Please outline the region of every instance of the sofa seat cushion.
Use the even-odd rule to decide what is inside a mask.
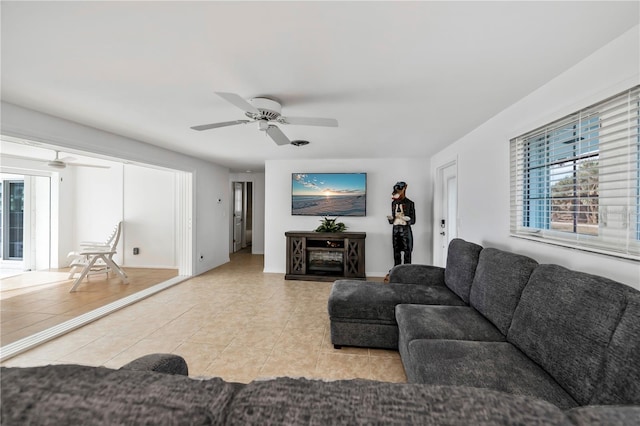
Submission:
[[[463,301],[446,287],[441,285],[386,284],[379,282],[367,282],[352,280],[338,280],[333,284],[328,303],[328,312],[331,319],[350,319],[369,320],[389,324],[396,324],[395,317],[395,306],[402,303],[446,305],[464,305]]]
[[[548,264],[539,266],[534,270],[515,311],[512,323],[506,338],[550,374],[583,406],[590,403],[597,385],[603,378],[606,353],[627,303],[628,286],[603,277],[570,270],[557,265]]]
[[[543,424],[547,425],[568,424],[566,417],[558,408],[541,400],[504,394],[490,391],[459,387],[436,387],[420,385],[386,383],[362,380],[346,380],[331,382],[301,379],[280,378],[266,381],[254,381],[239,391],[230,407],[227,423],[241,425],[354,425],[358,424],[367,425],[444,425]]]
[[[505,341],[505,337],[492,323],[488,321],[473,308],[461,306],[445,306],[401,304],[396,306],[396,318],[399,333],[398,348],[401,356],[407,356],[408,345],[412,340],[429,339],[488,341]]]
[[[0,372],[2,395],[1,413],[3,424],[64,425],[85,425],[102,424],[106,425],[161,424],[222,424],[226,418],[227,407],[237,389],[236,385],[217,379],[198,381],[185,376],[134,370],[114,370],[105,368],[74,365],[54,365],[42,367],[18,368],[2,368]]]
[[[442,385],[468,386],[491,389],[513,394],[530,396],[544,399],[564,409],[571,408],[579,405],[551,376],[528,358],[514,346],[505,342],[489,342],[442,340],[412,340],[408,346],[408,358],[403,356],[402,360],[409,382]]]
[[[505,341],[506,339],[495,326],[473,308],[464,306],[445,306],[427,305],[401,304],[396,306],[396,318],[401,336],[408,341],[419,339],[471,340],[484,341]]]

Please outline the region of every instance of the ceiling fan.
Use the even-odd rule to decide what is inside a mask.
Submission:
[[[327,118],[297,117],[286,117],[281,115],[281,103],[275,100],[267,97],[256,97],[248,101],[237,94],[225,92],[214,92],[219,96],[243,111],[250,120],[238,120],[194,126],[190,128],[199,131],[228,126],[257,122],[260,130],[265,132],[277,145],[286,145],[292,143],[287,137],[276,125],[270,123],[332,127],[337,127],[339,122],[335,119]]]
[[[9,154],[5,156],[18,159],[34,161],[39,161],[50,167],[58,169],[63,169],[69,166],[81,167],[104,168],[110,168],[109,166],[75,163],[75,158],[71,157],[59,158],[59,151],[55,151],[55,158],[51,160],[47,160],[30,157],[13,155]]]

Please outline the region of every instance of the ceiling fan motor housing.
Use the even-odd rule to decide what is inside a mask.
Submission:
[[[288,145],[292,143],[285,134],[274,123],[287,125],[285,124],[320,126],[329,127],[337,127],[338,123],[336,119],[309,117],[283,117],[281,114],[281,104],[277,99],[263,96],[254,98],[247,100],[235,93],[227,92],[214,92],[219,96],[231,104],[243,111],[250,120],[237,120],[194,126],[190,128],[199,131],[248,123],[257,122],[259,130],[263,131],[278,145]],[[303,142],[298,142],[298,146],[303,145]]]
[[[47,165],[54,168],[62,169],[66,168],[66,163],[58,159],[55,159],[48,162]]]
[[[250,100],[251,104],[262,114],[260,116],[256,116],[256,114],[249,112],[245,113],[248,117],[259,120],[264,120],[273,121],[278,119],[281,115],[281,104],[274,100],[266,98],[262,98],[254,98]]]

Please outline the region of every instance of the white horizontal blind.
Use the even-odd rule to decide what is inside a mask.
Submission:
[[[510,231],[512,235],[592,251],[640,260],[640,85],[629,90],[556,121],[510,140],[511,192]]]

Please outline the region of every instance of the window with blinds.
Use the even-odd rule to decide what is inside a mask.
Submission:
[[[631,89],[549,124],[510,140],[511,184],[511,202],[510,229],[511,235],[622,257],[640,260],[640,85]]]

